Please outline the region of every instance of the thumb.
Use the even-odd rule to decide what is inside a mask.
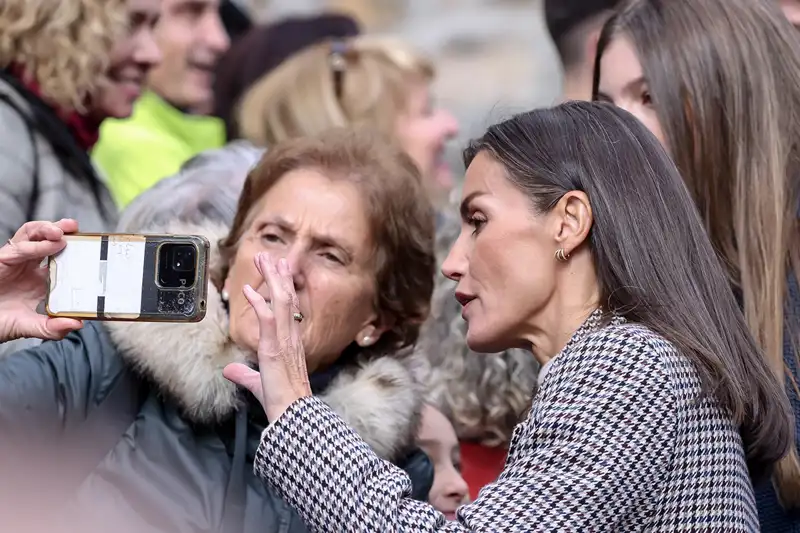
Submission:
[[[230,381],[240,386],[245,388],[251,392],[263,406],[263,390],[260,373],[246,365],[241,363],[232,363],[225,366],[223,370],[223,376]]]
[[[7,341],[22,338],[36,338],[44,340],[60,340],[72,331],[79,329],[83,326],[82,321],[68,318],[51,318],[30,312],[15,312],[13,316],[7,317],[5,312],[0,314],[0,323],[8,325],[2,325],[3,333],[0,337],[0,341]]]
[[[63,338],[71,332],[83,328],[83,323],[81,320],[57,317],[58,318],[40,317],[42,323],[40,328],[41,332],[41,338],[49,340],[59,340]]]

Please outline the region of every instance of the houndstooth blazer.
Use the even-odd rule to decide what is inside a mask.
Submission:
[[[496,482],[485,487],[475,501],[458,509],[458,522],[446,522],[443,516],[427,504],[406,498],[411,484],[403,471],[380,459],[337,415],[316,398],[305,398],[296,402],[264,432],[255,463],[255,472],[296,509],[313,532],[479,532],[512,531],[573,532],[640,531],[657,532],[694,531],[731,533],[758,531],[757,511],[738,428],[713,400],[701,395],[701,383],[691,363],[662,337],[643,327],[619,320],[601,327],[599,313],[594,313],[578,331],[554,361],[533,402],[527,419],[515,429],[505,469]]]

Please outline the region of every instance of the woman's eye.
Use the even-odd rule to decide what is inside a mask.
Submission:
[[[482,228],[485,224],[486,220],[480,217],[473,216],[469,218],[469,224],[474,228],[473,235],[479,233]]]
[[[649,91],[645,91],[642,96],[642,101],[644,105],[652,105],[652,97]]]
[[[283,241],[279,235],[272,233],[264,233],[266,234],[262,234],[262,240],[269,243],[283,243]]]
[[[338,256],[330,252],[324,252],[320,255],[325,259],[338,264],[342,265],[345,263]]]

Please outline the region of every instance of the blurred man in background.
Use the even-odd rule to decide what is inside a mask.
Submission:
[[[213,76],[219,57],[229,48],[230,40],[220,16],[220,0],[163,0],[163,13],[157,28],[156,38],[163,54],[163,62],[151,71],[148,78],[148,90],[137,103],[132,117],[124,120],[106,120],[101,129],[100,140],[93,153],[93,157],[107,178],[109,187],[118,205],[123,208],[135,197],[164,177],[174,174],[186,160],[205,150],[219,147],[224,144],[224,128],[221,120],[209,116],[213,100]]]
[[[564,74],[562,100],[590,100],[591,96],[595,53],[598,39],[603,25],[611,15],[620,0],[545,0],[544,5],[546,24],[561,60]]]

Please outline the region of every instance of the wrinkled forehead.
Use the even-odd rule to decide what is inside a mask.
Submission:
[[[266,225],[270,225],[288,234],[303,237],[323,246],[333,246],[341,248],[354,257],[361,257],[368,255],[373,239],[372,225],[377,222],[372,220],[362,188],[352,181],[332,178],[312,169],[299,169],[286,174],[275,182],[252,206],[247,217],[246,232],[257,232]]]

